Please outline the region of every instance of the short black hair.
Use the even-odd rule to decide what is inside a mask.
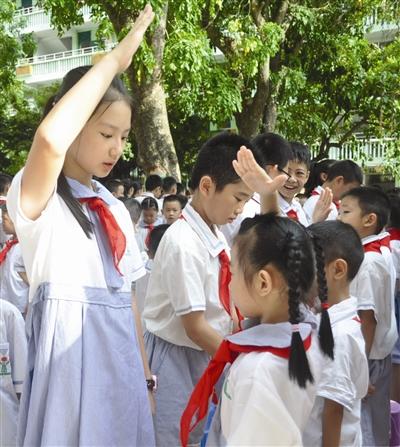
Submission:
[[[164,178],[162,182],[162,188],[164,193],[168,194],[171,190],[173,187],[177,185],[177,181],[174,177],[170,176],[168,176]]]
[[[159,210],[158,203],[156,199],[152,197],[146,197],[142,200],[141,205],[141,209],[144,210],[154,209],[157,211]]]
[[[123,202],[127,209],[130,215],[131,219],[135,224],[139,221],[141,212],[141,205],[138,200],[134,199],[136,198],[130,197],[132,198],[123,198],[122,202]]]
[[[396,228],[400,228],[400,193],[396,192],[390,192],[388,195],[389,200],[391,205],[390,216],[390,226]]]
[[[7,188],[9,187],[12,181],[12,177],[10,175],[1,173],[0,176],[0,195],[6,195]]]
[[[311,161],[311,153],[307,145],[301,143],[296,141],[290,141],[290,144],[292,153],[291,160],[301,163],[305,164],[308,170],[310,169]]]
[[[323,173],[327,173],[329,168],[337,161],[333,159],[325,159],[318,161],[313,160],[310,165],[310,174],[307,182],[305,185],[305,192],[306,196],[310,196],[311,192],[318,186],[321,186],[323,183],[321,176]]]
[[[158,187],[162,188],[162,179],[159,175],[155,174],[152,174],[148,176],[145,182],[145,187],[146,191],[153,191]]]
[[[292,152],[290,144],[286,139],[279,135],[271,132],[260,134],[253,138],[251,142],[255,151],[261,159],[261,165],[264,169],[268,165],[277,165],[281,169],[285,168],[292,156]]]
[[[153,256],[155,255],[162,238],[166,231],[169,227],[171,225],[167,224],[163,224],[156,226],[151,230],[149,238],[148,247],[147,245],[148,250]]]
[[[355,229],[350,225],[337,220],[329,220],[310,225],[307,230],[311,233],[312,236],[318,238],[323,251],[326,265],[338,259],[342,259],[346,261],[348,268],[348,281],[350,282],[356,275],[364,258],[364,253],[362,244],[359,236]]]
[[[343,175],[344,183],[356,182],[361,185],[363,181],[363,174],[362,170],[358,164],[351,160],[342,160],[334,163],[330,166],[327,172],[327,181],[330,181],[336,178]]]
[[[111,192],[117,192],[119,186],[123,186],[125,192],[125,187],[122,181],[117,179],[110,179],[105,182],[105,187]]]
[[[226,185],[239,182],[240,178],[234,169],[232,163],[236,159],[237,153],[242,145],[252,150],[250,142],[245,138],[233,133],[224,132],[216,135],[205,142],[199,152],[193,169],[189,186],[194,191],[198,188],[202,177],[209,176],[215,184],[217,191],[221,191]],[[255,155],[257,162],[259,161]]]
[[[183,195],[185,190],[184,191],[184,187],[182,183],[178,182],[177,183],[177,195]]]
[[[175,201],[179,203],[182,209],[184,208],[183,201],[183,196],[180,196],[173,194],[166,196],[163,199],[163,208],[166,203],[175,202]],[[185,204],[186,206],[186,203]]]
[[[142,190],[142,182],[139,180],[137,179],[132,181],[132,186],[134,189],[134,194],[136,194],[141,188]]]
[[[380,233],[388,223],[389,219],[391,206],[387,195],[383,191],[373,187],[363,186],[361,187],[354,188],[343,194],[342,199],[346,197],[351,197],[356,199],[363,215],[374,213],[377,217],[377,221],[376,234]]]

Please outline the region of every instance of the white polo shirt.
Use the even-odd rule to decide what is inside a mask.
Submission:
[[[155,257],[146,295],[143,316],[148,331],[175,345],[185,346],[200,350],[187,336],[180,317],[195,311],[204,311],[207,322],[222,336],[229,334],[232,329],[231,319],[222,306],[219,297],[219,281],[220,263],[218,255],[224,249],[228,252],[226,242],[221,232],[214,226],[215,234],[189,203],[182,212],[183,218],[178,220],[168,228],[161,241]]]
[[[316,193],[315,195],[311,195],[306,201],[303,206],[303,208],[309,222],[312,222],[313,215],[316,204],[318,201],[323,190],[322,186],[318,186],[312,191]],[[331,210],[326,220],[336,220],[338,215],[338,211],[335,204],[333,202],[331,205]]]
[[[322,421],[325,399],[331,400],[344,407],[340,441],[340,446],[361,446],[361,400],[367,394],[369,379],[368,363],[365,352],[365,342],[361,330],[361,325],[357,315],[357,300],[354,296],[330,307],[328,311],[330,318],[335,344],[333,361],[325,357],[320,367],[322,374],[318,384],[316,400],[309,420],[303,434],[303,445],[308,446],[322,446]]]
[[[372,252],[366,252],[364,259],[356,276],[350,284],[350,291],[351,295],[356,296],[358,301],[358,310],[373,310],[377,324],[370,354],[368,359],[383,359],[390,354],[398,337],[394,309],[394,300],[395,272],[392,259],[388,254],[388,249],[383,246],[382,253]],[[381,239],[383,235],[373,235],[362,239],[363,245]]]
[[[229,246],[232,247],[235,236],[238,234],[241,224],[246,218],[251,218],[261,213],[260,196],[258,193],[254,193],[251,199],[245,203],[242,213],[231,223],[220,226],[220,230],[224,235]]]
[[[295,197],[292,201],[292,203],[288,203],[279,193],[278,195],[278,203],[282,216],[287,217],[287,213],[289,213],[292,209],[297,215],[299,224],[300,223],[306,227],[310,225],[309,221],[301,205]]]

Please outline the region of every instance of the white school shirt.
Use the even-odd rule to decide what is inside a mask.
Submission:
[[[316,394],[316,384],[319,382],[321,355],[317,336],[313,333],[311,345],[307,352],[307,356],[314,379],[314,384],[308,383],[305,389],[300,388],[297,383],[291,380],[288,373],[288,360],[267,352],[253,352],[239,355],[229,370],[221,395],[221,433],[228,446],[297,446],[302,445],[302,432],[309,418],[314,402]],[[291,323],[280,323],[278,324],[261,324],[252,328],[228,337],[231,342],[246,345],[250,345],[282,347],[290,346],[292,331]],[[303,341],[313,330],[310,325],[301,323],[300,330]]]
[[[395,239],[391,239],[390,244],[391,251],[396,274],[396,279],[400,279],[400,240]]]
[[[232,247],[235,236],[238,234],[241,224],[246,218],[251,218],[261,213],[260,196],[258,193],[254,193],[251,199],[245,203],[242,213],[231,223],[225,224],[220,226],[220,230],[225,237],[229,247]]]
[[[361,399],[365,397],[368,391],[369,377],[368,363],[365,351],[365,342],[361,330],[361,325],[357,315],[357,300],[354,296],[330,307],[328,311],[330,318],[334,339],[334,361],[323,357],[323,362],[320,367],[322,373],[317,390],[317,397],[309,420],[303,434],[303,442],[305,446],[322,446],[322,418],[325,398],[331,400],[344,407],[340,441],[340,446],[361,446],[362,441],[361,426]]]
[[[17,393],[21,393],[26,370],[27,348],[27,342],[25,332],[25,323],[19,310],[9,302],[0,299],[0,428],[0,446],[9,446],[16,445],[16,437],[19,403]]]
[[[147,224],[145,224],[141,217],[140,219],[137,226],[135,234],[136,241],[138,245],[139,250],[141,253],[144,252],[147,254],[147,247],[145,242],[148,234],[149,229]],[[163,218],[159,216],[153,225],[155,227],[159,225],[164,223]]]
[[[313,215],[316,204],[318,202],[320,195],[323,191],[323,190],[322,186],[316,186],[318,187],[314,188],[313,193],[314,191],[318,194],[316,195],[311,195],[306,201],[303,206],[303,208],[309,222],[312,222]],[[336,220],[338,215],[338,211],[335,204],[333,202],[331,205],[331,210],[326,220]]]
[[[25,267],[23,262],[20,244],[18,243],[11,247],[3,263],[0,267],[0,299],[3,299],[15,305],[21,313],[26,313],[29,296],[29,287],[23,280],[19,274],[19,272],[25,272]]]
[[[358,301],[358,310],[373,310],[377,323],[369,359],[374,359],[381,360],[388,356],[391,352],[398,336],[397,331],[394,309],[394,298],[395,276],[393,262],[387,251],[387,247],[382,247],[382,253],[372,252],[366,252],[363,261],[357,274],[350,284],[350,291],[351,295],[356,296]],[[382,235],[373,235],[362,239],[363,245],[381,239]]]
[[[282,216],[284,217],[288,217],[287,213],[292,210],[296,212],[297,214],[299,223],[306,227],[310,225],[310,224],[306,215],[300,202],[295,198],[292,201],[292,203],[288,203],[279,193],[278,195],[278,205]]]
[[[39,285],[43,283],[66,284],[73,284],[77,286],[96,287],[104,289],[108,288],[99,246],[95,236],[88,239],[62,198],[54,191],[41,215],[34,221],[25,216],[20,206],[20,193],[22,173],[22,169],[14,178],[8,194],[8,209],[16,228],[18,239],[21,245],[24,262],[30,286],[29,299],[32,300]],[[109,209],[113,214],[126,238],[126,250],[119,264],[120,271],[124,274],[120,278],[121,284],[118,290],[122,292],[131,292],[131,283],[146,274],[134,236],[133,228],[129,213],[123,203],[111,195],[109,191],[98,182],[93,180],[94,187],[107,197],[110,203]],[[87,204],[82,208],[87,211]]]
[[[207,322],[222,336],[229,334],[232,329],[231,319],[222,306],[219,297],[219,282],[220,262],[218,256],[222,250],[226,250],[229,257],[227,244],[221,232],[214,226],[215,235],[190,204],[187,204],[182,213],[183,218],[179,219],[167,229],[160,243],[155,257],[146,295],[143,315],[147,330],[159,337],[173,344],[201,350],[186,334],[180,317],[195,311],[204,311]]]

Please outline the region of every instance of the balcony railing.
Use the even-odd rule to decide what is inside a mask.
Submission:
[[[109,51],[113,46],[108,44],[104,50],[97,46],[50,54],[30,58],[20,59],[17,66],[17,75],[28,84],[42,83],[61,79],[69,70],[82,65],[93,65],[100,56],[105,52]]]
[[[44,9],[37,6],[33,6],[28,8],[19,9],[15,12],[14,16],[16,20],[23,20],[23,27],[20,32],[24,33],[37,32],[50,29],[52,28],[50,20],[50,15],[47,14]],[[91,9],[87,6],[83,6],[82,9],[84,20],[86,22],[90,21],[91,13]]]
[[[343,144],[341,147],[330,147],[328,158],[337,160],[350,159],[355,161],[365,166],[374,166],[383,165],[385,162],[385,154],[391,145],[396,144],[396,140],[392,138],[373,138],[369,139],[360,139]],[[315,156],[318,148],[314,146],[312,150]]]

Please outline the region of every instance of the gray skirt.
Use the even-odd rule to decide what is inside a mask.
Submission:
[[[156,406],[156,413],[154,418],[156,438],[157,447],[169,447],[180,446],[180,419],[194,387],[208,365],[210,358],[206,352],[172,344],[147,331],[144,336],[146,349],[151,370],[158,378],[158,388],[155,394]],[[199,445],[203,434],[204,420],[191,434],[188,445]]]
[[[142,361],[137,343],[130,293],[112,293],[105,289],[43,284],[39,287],[30,309],[27,321],[28,343],[28,372],[22,395],[18,432],[18,445],[40,446],[154,446],[154,433]]]

